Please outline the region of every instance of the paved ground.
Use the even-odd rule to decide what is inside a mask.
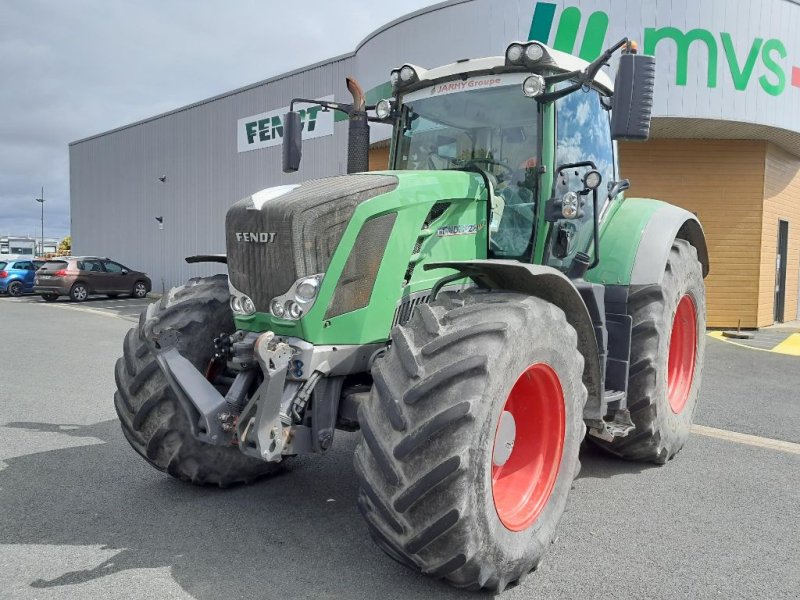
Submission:
[[[413,574],[382,555],[371,542],[355,505],[356,491],[351,460],[356,434],[342,434],[328,456],[296,460],[287,474],[250,486],[226,491],[188,487],[148,467],[124,442],[112,408],[113,366],[134,313],[131,301],[46,305],[33,299],[0,299],[3,343],[0,347],[0,598],[28,599],[105,598],[287,599],[300,598],[483,598]],[[628,464],[583,451],[583,470],[575,486],[555,544],[539,571],[502,598],[795,598],[800,588],[800,455],[696,434],[682,453],[665,468]],[[704,426],[800,443],[800,365],[798,358],[745,349],[709,339],[703,399],[696,421]]]

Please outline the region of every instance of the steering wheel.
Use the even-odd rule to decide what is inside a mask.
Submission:
[[[506,173],[502,175],[496,175],[497,179],[501,181],[507,181],[513,178],[515,171],[515,169],[506,163],[490,158],[486,157],[484,158],[477,158],[467,159],[462,162],[464,166],[483,164],[500,167],[505,170]]]

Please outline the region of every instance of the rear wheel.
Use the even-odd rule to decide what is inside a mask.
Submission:
[[[408,325],[394,328],[391,349],[372,371],[375,379],[370,401],[361,408],[359,419],[363,435],[354,457],[360,484],[359,507],[377,544],[394,559],[425,574],[444,578],[457,587],[500,591],[522,578],[537,566],[554,537],[573,480],[579,469],[578,452],[585,430],[581,416],[587,393],[582,381],[583,358],[577,348],[577,335],[559,308],[540,299],[511,293],[470,291],[463,294],[444,295],[432,305],[418,306]]]
[[[124,342],[124,356],[117,361],[115,371],[117,390],[114,396],[114,404],[126,438],[133,448],[153,466],[177,478],[197,484],[210,484],[222,487],[254,480],[277,469],[278,465],[245,456],[236,447],[205,444],[193,437],[188,419],[158,365],[152,347],[162,332],[172,331],[178,335],[177,350],[199,370],[205,372],[214,353],[213,338],[222,333],[232,333],[234,329],[232,313],[228,303],[229,291],[225,274],[212,277],[191,279],[186,285],[173,289],[142,313],[138,327],[129,330]]]
[[[88,296],[88,288],[82,283],[75,283],[70,290],[70,298],[74,301],[78,302],[82,302],[86,300]]]
[[[595,444],[619,457],[663,464],[677,454],[687,441],[698,399],[705,348],[705,290],[702,275],[702,267],[697,257],[696,249],[684,240],[676,239],[672,247],[661,284],[635,287],[631,290],[628,311],[633,320],[628,400],[631,417],[636,427],[629,435],[609,442],[590,437]]]
[[[57,295],[59,294],[53,294],[47,293],[49,294],[43,294],[41,295],[42,299],[46,301],[47,302],[53,302],[57,300],[59,296]]]
[[[18,297],[23,295],[23,284],[18,281],[13,281],[8,285],[7,290],[10,296]]]

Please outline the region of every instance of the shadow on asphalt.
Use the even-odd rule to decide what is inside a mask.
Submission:
[[[328,456],[294,460],[284,473],[251,485],[225,489],[192,487],[154,471],[126,444],[115,419],[88,426],[24,422],[7,423],[7,427],[96,439],[107,443],[43,452],[9,459],[0,474],[0,500],[4,522],[0,543],[97,546],[120,551],[91,569],[66,572],[53,579],[31,581],[32,588],[53,588],[83,583],[131,569],[170,567],[173,579],[194,598],[212,600],[227,597],[263,597],[268,590],[270,597],[334,597],[463,598],[465,593],[412,572],[388,559],[372,542],[356,508],[357,489],[351,459],[357,436],[345,433]],[[592,448],[583,448],[581,478],[606,478],[650,467],[609,458]],[[55,495],[44,494],[44,490],[57,491]]]

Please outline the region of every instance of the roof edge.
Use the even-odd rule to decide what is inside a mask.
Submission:
[[[297,68],[285,73],[278,75],[219,94],[181,107],[127,124],[68,143],[68,147],[70,147],[108,135],[154,121],[222,99],[271,83],[317,68],[355,57],[355,52],[349,52],[305,66]]]
[[[375,30],[369,34],[357,44],[354,54],[357,54],[362,47],[371,40],[387,30],[392,28],[404,22],[425,14],[438,11],[453,6],[469,2],[473,2],[475,0],[446,0],[436,4],[416,10],[395,19]]]

